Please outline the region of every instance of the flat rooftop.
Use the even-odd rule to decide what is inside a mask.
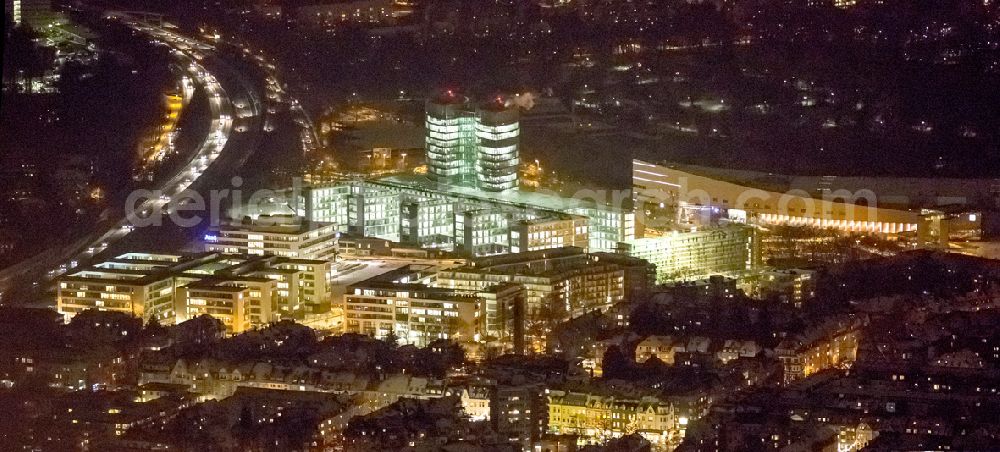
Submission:
[[[273,280],[263,277],[257,277],[245,275],[233,276],[223,275],[225,276],[215,276],[192,282],[186,286],[194,289],[206,289],[216,291],[239,292],[249,287],[244,283],[266,283]]]
[[[267,221],[267,216],[262,215],[252,222],[245,223],[235,222],[217,227],[212,229],[213,231],[224,232],[232,232],[237,231],[242,232],[265,233],[298,234],[303,234],[321,229],[326,227],[333,226],[333,223],[312,222],[303,220],[285,223],[281,219],[274,222]]]
[[[330,283],[333,285],[344,286],[348,286],[360,283],[407,266],[406,262],[396,261],[366,260],[339,260],[333,267],[333,277]]]
[[[598,207],[610,210],[620,210],[606,205],[602,200],[594,199],[594,196],[606,194],[608,202],[613,202],[612,191],[596,191],[588,192],[588,196],[572,197],[566,197],[551,193],[535,192],[517,189],[500,192],[489,192],[474,187],[440,184],[423,175],[409,174],[384,177],[366,182],[374,184],[445,194],[456,197],[480,201],[485,201],[525,208],[548,210],[561,213],[567,210],[578,208],[593,208]]]
[[[181,277],[210,280],[215,277],[237,279],[242,277],[251,278],[255,275],[272,273],[293,274],[299,270],[281,266],[314,265],[323,265],[327,261],[304,259],[296,259],[273,256],[235,255],[208,252],[181,256],[175,256],[176,260],[163,260],[163,255],[145,255],[141,253],[130,253],[130,258],[117,257],[78,269],[61,277],[58,281],[89,282],[97,283],[101,282],[134,285],[145,285],[173,277]]]
[[[780,192],[796,189],[818,196],[824,190],[846,190],[853,193],[862,190],[870,190],[878,196],[880,203],[892,206],[908,207],[914,202],[922,199],[933,198],[936,204],[961,204],[973,202],[978,196],[987,195],[996,187],[1000,186],[1000,179],[919,178],[915,177],[877,177],[789,175],[747,170],[680,164],[657,164],[663,166],[697,175],[745,186]]]

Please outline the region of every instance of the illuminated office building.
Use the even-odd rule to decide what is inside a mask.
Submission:
[[[86,309],[94,309],[127,313],[147,321],[153,317],[163,324],[175,324],[203,314],[208,314],[221,319],[229,331],[235,333],[285,318],[300,319],[309,314],[330,312],[330,295],[327,280],[331,265],[326,261],[267,256],[232,255],[213,253],[179,255],[127,253],[64,276],[58,279],[57,310],[69,318]]]
[[[612,257],[584,253],[580,248],[562,248],[474,259],[467,266],[437,271],[437,286],[467,291],[479,291],[501,283],[513,283],[525,286],[525,311],[528,317],[537,316],[545,303],[554,303],[568,315],[578,315],[596,309],[605,309],[613,304],[623,300],[632,283],[625,278],[637,273],[630,270],[634,266],[640,266],[644,269],[639,274],[645,275],[648,263],[637,260],[617,260]]]
[[[273,256],[245,260],[231,259],[226,263],[231,266],[225,270],[229,273],[249,278],[261,278],[274,281],[274,314],[280,318],[301,319],[308,314],[326,313],[330,310],[328,278],[331,272],[331,263],[326,260],[302,259]]]
[[[365,334],[382,339],[391,333],[406,343],[423,347],[438,339],[448,339],[464,342],[477,342],[489,337],[505,341],[513,335],[516,328],[506,312],[521,295],[521,287],[514,285],[495,285],[479,290],[457,290],[445,287],[433,287],[423,283],[419,277],[419,271],[407,266],[349,285],[344,296],[343,309],[345,320],[345,332]]]
[[[484,104],[479,108],[471,108],[468,99],[449,91],[427,103],[426,110],[426,136],[425,143],[429,177],[437,183],[473,187],[492,192],[501,192],[518,188],[519,142],[519,110],[517,106],[508,105],[502,97]]]
[[[587,248],[589,244],[589,229],[587,217],[576,215],[568,215],[554,218],[544,218],[520,221],[511,228],[512,241],[516,246],[512,246],[512,253],[554,248],[571,247]]]
[[[455,233],[455,203],[445,199],[422,199],[418,197],[405,196],[401,204],[400,235],[400,241],[412,244],[425,248],[449,248],[453,245]]]
[[[63,276],[58,280],[57,311],[69,318],[84,310],[93,309],[126,313],[141,318],[146,322],[152,317],[163,323],[172,323],[174,316],[175,271],[182,271],[188,264],[179,256],[135,253],[128,253]]]
[[[306,212],[310,212],[310,218],[323,218],[325,223],[332,223],[342,227],[349,224],[349,215],[353,213],[356,218],[357,212],[357,205],[352,205],[352,201],[355,197],[352,191],[361,189],[358,184],[344,184],[330,183],[316,186],[323,189],[317,189],[307,188],[301,209]]]
[[[194,282],[178,288],[175,302],[176,322],[178,323],[204,315],[209,315],[221,321],[228,333],[232,334],[244,332],[256,326],[265,325],[273,320],[271,308],[276,291],[276,282],[267,278],[242,277],[215,280],[211,278]]]
[[[374,285],[361,283],[351,288],[351,292],[345,295],[345,332],[365,334],[383,339],[391,332],[407,343],[423,347],[436,339],[472,340],[478,299],[431,288],[402,285]]]
[[[478,141],[478,154],[477,165],[478,185],[480,189],[497,192],[514,189],[518,187],[519,143],[519,108],[505,105],[502,99],[498,99],[485,105],[479,110],[478,119],[476,123],[476,134]]]
[[[504,212],[488,208],[482,209],[468,210],[456,218],[456,226],[462,235],[457,237],[456,244],[473,256],[502,254],[511,252],[510,239],[510,224],[512,220],[508,214]]]
[[[336,225],[332,224],[305,223],[295,216],[261,216],[254,220],[236,222],[211,229],[204,237],[205,251],[231,254],[272,255],[291,258],[322,259],[331,258],[335,252]]]
[[[863,197],[855,200],[856,193],[846,197],[815,198],[802,189],[791,189],[786,192],[768,190],[743,183],[737,183],[718,177],[713,177],[633,159],[633,196],[636,207],[651,211],[658,206],[677,209],[685,205],[707,206],[727,211],[730,218],[736,218],[744,222],[770,226],[777,225],[802,226],[834,230],[844,233],[867,233],[890,236],[905,234],[917,234],[930,229],[929,219],[917,211],[878,207],[869,204],[869,200]],[[870,190],[857,193],[874,195]]]
[[[754,269],[758,255],[755,250],[754,233],[752,228],[739,225],[721,227],[687,232],[674,231],[659,237],[648,237],[630,240],[622,244],[618,252],[647,261],[656,266],[656,281],[661,284],[672,281],[700,279],[716,274],[737,274]]]
[[[361,235],[367,237],[377,237],[396,242],[400,241],[401,204],[402,198],[399,193],[389,190],[385,190],[366,184],[353,184],[352,189],[352,195],[347,206],[348,223],[360,226]]]
[[[476,121],[475,112],[469,109],[468,99],[451,91],[447,92],[426,104],[426,151],[429,176],[439,183],[467,185],[475,182],[477,150]]]
[[[619,244],[635,237],[635,216],[628,206],[606,204],[616,199],[598,201],[591,198],[573,198],[519,189],[517,177],[519,132],[518,108],[500,100],[476,110],[470,109],[467,99],[449,92],[427,103],[426,144],[428,170],[426,174],[404,174],[364,179],[359,178],[284,190],[271,206],[256,206],[234,216],[256,218],[276,213],[296,215],[309,223],[335,223],[337,231],[358,237],[377,238],[407,245],[453,252],[468,256],[485,256],[575,246],[593,252],[614,252]],[[228,242],[246,243],[245,232],[239,231],[235,239],[226,237]],[[211,247],[222,251],[241,250],[247,247],[232,245]],[[221,243],[224,238],[219,234],[210,236]]]
[[[580,200],[518,190],[490,192],[466,186],[439,184],[423,175],[405,175],[306,187],[299,192],[289,190],[285,193],[296,212],[307,221],[325,223],[337,221],[339,231],[366,237],[374,237],[416,246],[452,251],[471,256],[482,256],[570,246],[577,246],[592,251],[614,251],[618,243],[634,238],[634,215],[626,210]]]

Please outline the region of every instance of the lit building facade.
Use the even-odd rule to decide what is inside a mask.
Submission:
[[[344,312],[345,318],[345,332],[365,334],[384,339],[391,332],[407,343],[423,347],[437,339],[461,339],[471,340],[477,305],[476,299],[423,287],[387,287],[375,288],[358,286],[345,296]]]
[[[16,25],[20,25],[22,21],[22,17],[21,0],[6,0],[5,3],[5,10],[10,13],[12,22]]]
[[[477,172],[479,188],[489,191],[498,192],[518,188],[519,144],[519,111],[517,107],[505,106],[501,98],[486,105],[480,110],[476,126],[476,135],[478,142]]]
[[[348,219],[353,217],[353,223],[357,224],[358,208],[354,201],[358,192],[363,189],[360,183],[347,183],[341,184],[332,183],[306,187],[303,192],[300,208],[301,212],[308,212],[307,220],[336,224],[339,230],[346,232],[346,226],[352,222]]]
[[[475,259],[466,266],[438,271],[436,278],[438,286],[467,291],[479,291],[500,283],[514,283],[525,287],[524,301],[526,318],[537,315],[541,312],[543,304],[551,303],[560,307],[569,315],[576,315],[596,309],[605,309],[615,303],[623,300],[629,283],[625,282],[627,271],[622,265],[584,253],[580,248],[562,248]]]
[[[502,97],[484,104],[478,108],[472,108],[466,98],[449,91],[426,103],[426,132],[425,146],[429,176],[438,183],[473,187],[492,192],[501,192],[518,188],[519,142],[519,107],[506,104]]]
[[[837,230],[845,233],[862,232],[885,235],[915,233],[920,229],[928,229],[930,225],[920,212],[878,207],[866,204],[874,201],[875,194],[869,190],[856,193],[845,193],[843,197],[826,199],[816,198],[804,190],[796,189],[783,193],[696,174],[678,169],[633,159],[633,198],[637,209],[652,210],[662,205],[676,208],[682,205],[710,206],[729,211],[729,217],[741,217],[743,221],[766,225],[805,226]]]
[[[425,146],[428,169],[428,175],[434,180],[440,183],[468,185],[475,182],[477,151],[477,124],[475,112],[469,109],[468,99],[449,91],[427,103],[425,125],[426,133]]]
[[[548,397],[548,432],[556,434],[579,435],[581,444],[597,444],[632,433],[637,433],[658,447],[662,447],[679,435],[680,430],[679,420],[672,405],[651,396],[636,398],[615,397],[584,393],[550,390]]]
[[[480,291],[464,291],[441,287],[434,287],[417,282],[418,273],[407,266],[349,286],[344,296],[343,309],[345,320],[345,332],[358,333],[383,338],[391,333],[404,342],[422,347],[437,339],[448,339],[464,342],[478,342],[490,336],[501,340],[511,335],[506,332],[514,328],[505,312],[521,294],[520,287],[504,286],[493,286]]]
[[[208,279],[194,282],[178,288],[175,302],[176,322],[178,323],[204,315],[209,315],[221,321],[229,334],[236,334],[265,325],[273,320],[271,307],[277,294],[275,281],[265,278],[244,278]]]
[[[336,223],[339,231],[366,237],[374,237],[422,247],[452,251],[471,256],[482,256],[568,246],[579,246],[592,251],[614,251],[618,243],[634,238],[634,215],[631,211],[581,200],[517,190],[489,192],[466,186],[439,184],[424,175],[386,177],[374,180],[359,180],[305,187],[299,192],[289,190],[285,192],[296,213],[309,222]]]
[[[754,232],[752,228],[739,225],[730,226],[687,232],[672,232],[659,237],[649,237],[631,240],[621,244],[620,252],[645,260],[656,266],[656,279],[658,283],[682,280],[700,279],[714,274],[741,273],[754,269],[758,257],[754,240]]]
[[[26,22],[36,29],[40,29],[45,27],[58,19],[58,15],[53,11],[51,0],[5,0],[5,11],[10,17],[14,25],[20,25]]]
[[[337,231],[336,225],[332,224],[302,223],[298,217],[284,216],[261,217],[256,219],[213,228],[204,236],[205,251],[230,254],[271,255],[293,258],[316,259],[333,258]]]
[[[397,190],[385,190],[380,187],[369,184],[357,183],[352,188],[352,195],[349,201],[347,210],[348,224],[356,227],[348,227],[349,231],[356,232],[365,237],[377,237],[392,241],[400,241],[402,217],[401,206],[402,198]]]
[[[512,283],[499,283],[474,293],[480,300],[479,318],[477,332],[484,341],[495,341],[503,350],[510,350],[514,353],[523,353],[524,341],[524,324],[523,305],[525,288],[521,285]]]
[[[172,323],[174,316],[174,297],[175,283],[172,271],[183,264],[179,256],[129,253],[58,278],[57,311],[69,318],[82,311],[92,309],[125,313],[142,318],[145,323],[152,317],[163,323]]]
[[[268,257],[248,260],[244,263],[235,265],[229,272],[240,276],[264,278],[275,282],[274,292],[276,296],[274,305],[275,315],[281,318],[303,319],[308,314],[326,313],[331,309],[330,289],[327,283],[331,273],[331,263],[326,260],[298,259],[270,256]]]
[[[532,446],[537,443],[545,432],[545,426],[548,415],[545,385],[540,383],[530,383],[518,385],[498,385],[495,392],[494,401],[491,405],[491,420],[494,428],[504,439],[521,445],[522,450],[531,450]]]
[[[544,249],[568,247],[576,247],[585,248],[589,247],[589,226],[587,217],[575,215],[570,215],[565,217],[551,218],[544,218],[532,220],[522,220],[511,228],[511,241],[516,244],[516,248],[512,246],[511,252],[535,251]]]
[[[474,256],[495,255],[511,252],[511,215],[505,212],[491,209],[477,209],[465,211],[456,219],[456,228],[462,233],[456,242],[456,249],[466,250],[466,254]]]
[[[852,319],[850,320],[831,320],[795,338],[784,340],[774,349],[783,367],[784,380],[786,384],[811,375],[825,369],[848,366],[856,360],[863,319]]]
[[[421,200],[419,197],[404,196],[401,204],[400,235],[400,241],[416,245],[422,248],[449,248],[454,245],[455,229],[454,211],[455,204],[446,199],[433,199]]]
[[[171,325],[205,313],[217,317],[234,333],[282,319],[300,319],[309,314],[321,314],[331,311],[328,279],[330,265],[327,261],[286,258],[275,256],[230,255],[214,253],[179,255],[128,253],[64,276],[58,279],[57,311],[69,318],[86,309],[94,309],[127,313],[147,321],[153,317],[162,324]]]
[[[678,341],[669,336],[658,336],[655,335],[647,337],[637,344],[636,348],[635,357],[636,362],[643,363],[654,357],[667,364],[673,365],[676,352],[675,345]]]

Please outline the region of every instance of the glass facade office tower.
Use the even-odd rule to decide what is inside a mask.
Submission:
[[[426,137],[425,141],[428,170],[428,175],[436,182],[457,185],[473,185],[475,180],[477,149],[476,124],[475,113],[468,108],[468,100],[449,91],[426,104]]]
[[[486,191],[497,192],[518,188],[519,142],[519,111],[517,106],[508,106],[501,97],[474,110],[470,108],[468,99],[450,91],[426,103],[426,136],[425,143],[429,178],[439,183],[479,188]]]
[[[476,133],[478,140],[478,158],[477,162],[478,184],[480,189],[497,192],[517,188],[518,184],[519,146],[519,111],[517,106],[507,107],[499,98],[496,102],[492,102],[480,108],[476,128]]]

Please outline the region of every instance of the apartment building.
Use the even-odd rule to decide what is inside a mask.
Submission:
[[[555,304],[569,315],[582,313],[595,309],[604,309],[623,299],[626,293],[625,288],[632,285],[626,282],[627,272],[622,265],[586,253],[580,248],[568,247],[499,256],[473,259],[466,266],[439,271],[436,284],[441,287],[470,291],[479,291],[499,283],[515,283],[525,287],[525,306],[526,316],[538,315],[545,303]]]
[[[664,445],[678,434],[679,422],[672,405],[652,396],[625,397],[592,393],[550,390],[548,397],[548,433],[558,434],[578,435],[582,444],[598,443],[634,432],[641,435],[653,444],[660,446]]]
[[[328,279],[330,267],[327,261],[266,256],[231,255],[212,253],[182,255],[127,253],[66,275],[58,279],[57,310],[68,318],[83,310],[94,309],[122,312],[142,318],[144,322],[154,317],[162,324],[173,324],[204,314],[213,315],[224,322],[232,334],[284,318],[301,318],[305,315],[329,312],[331,307]]]
[[[256,326],[265,325],[276,319],[272,315],[271,308],[275,301],[276,292],[276,281],[266,278],[240,277],[241,278],[218,279],[211,278],[194,282],[178,288],[175,302],[176,322],[181,322],[206,314],[221,320],[229,334],[240,333],[251,329]]]
[[[300,217],[286,215],[262,215],[254,219],[247,219],[211,229],[203,238],[206,251],[230,254],[269,255],[293,258],[314,259],[332,259],[336,251],[338,235],[336,224],[304,222]]]

